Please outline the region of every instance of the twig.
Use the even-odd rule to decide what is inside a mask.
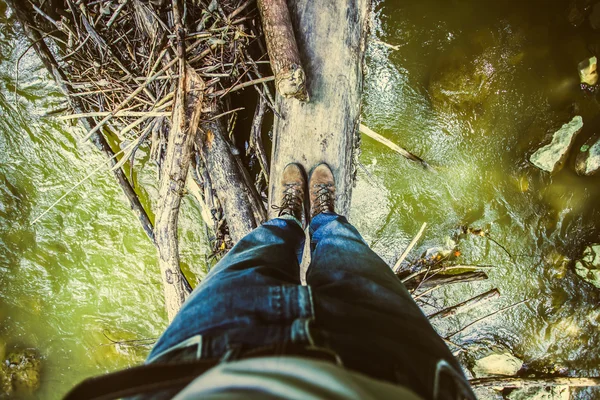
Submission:
[[[555,386],[586,387],[600,386],[600,377],[547,377],[543,378],[517,377],[490,377],[486,378],[471,379],[469,382],[472,387],[477,387],[481,388],[490,387],[521,388],[532,387]]]
[[[416,236],[414,237],[395,264],[393,268],[394,273],[397,273],[399,269],[401,264],[416,244],[421,237],[428,223],[424,222],[421,227]]]
[[[236,85],[229,89],[215,92],[210,95],[212,97],[220,96],[251,86],[263,83],[272,81],[275,79],[274,76],[268,76],[270,77],[266,77],[253,80]]]
[[[377,133],[373,131],[361,123],[359,128],[360,132],[385,145],[407,159],[420,163],[425,169],[429,169],[431,167],[424,160],[408,151],[404,149]]]
[[[452,306],[439,311],[427,316],[427,318],[431,320],[437,318],[446,318],[455,315],[460,312],[465,312],[472,308],[476,305],[488,301],[492,299],[500,296],[500,292],[496,289],[493,289],[486,292],[473,297],[469,299]]]
[[[525,299],[518,302],[505,307],[495,311],[483,317],[477,319],[468,324],[459,330],[451,334],[446,336],[445,338],[448,339],[463,331],[477,323],[482,321],[492,316],[504,311],[508,310],[526,302],[530,300],[529,299]]]
[[[168,116],[172,113],[165,111],[143,111],[139,112],[133,111],[119,111],[112,116],[117,117],[155,117]],[[87,113],[73,114],[61,116],[57,117],[58,120],[68,120],[85,118],[94,117],[101,117],[111,115],[111,112],[89,112]]]

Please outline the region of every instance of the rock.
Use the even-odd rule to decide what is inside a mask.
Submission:
[[[597,57],[591,57],[583,61],[578,64],[579,75],[581,83],[587,84],[592,86],[596,84],[598,80],[597,65]]]
[[[496,376],[500,375],[507,376],[515,375],[523,366],[523,362],[508,352],[504,352],[502,353],[495,353],[482,358],[475,361],[475,364],[472,370],[473,374],[477,377]]]
[[[25,350],[14,351],[8,355],[7,359],[2,361],[0,368],[0,399],[3,395],[11,397],[27,393],[31,394],[38,389],[40,384],[41,364],[41,359],[37,351],[33,349],[23,349]]]
[[[586,281],[600,289],[600,244],[593,244],[593,245],[586,247],[580,260],[575,263],[575,270],[576,274]]]
[[[593,29],[600,29],[600,3],[596,3],[598,4],[595,4],[589,17],[590,25],[591,25]]]
[[[583,124],[582,116],[576,116],[568,123],[563,125],[558,131],[554,133],[551,143],[538,149],[530,158],[531,163],[542,170],[550,172],[554,172],[562,166],[562,161],[564,161],[576,135],[582,130]]]
[[[510,393],[507,398],[510,400],[570,400],[570,391],[568,386],[552,386],[550,387],[534,387],[515,390]]]
[[[594,136],[583,145],[580,149],[580,153],[577,155],[575,165],[575,170],[577,174],[587,176],[595,174],[600,168],[600,138]]]

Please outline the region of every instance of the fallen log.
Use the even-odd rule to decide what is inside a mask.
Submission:
[[[284,97],[290,97],[304,101],[308,100],[306,85],[306,76],[300,60],[300,57],[291,22],[289,11],[285,0],[257,0],[257,4],[261,17],[264,35],[266,40],[267,47],[272,69],[275,76],[275,83],[278,94]]]
[[[600,386],[600,377],[555,377],[539,378],[517,377],[491,377],[487,378],[480,378],[469,380],[470,385],[475,388],[522,388],[533,387],[556,386],[585,387]]]
[[[500,296],[500,292],[496,288],[486,292],[459,303],[453,306],[449,307],[427,316],[431,320],[438,318],[446,318],[457,314],[461,312],[466,312],[474,307],[492,299]]]
[[[222,206],[232,240],[235,243],[256,227],[266,220],[266,211],[254,187],[248,185],[239,164],[231,150],[231,145],[226,141],[224,128],[219,120],[206,120],[201,123],[201,133],[196,140],[196,144],[200,151],[202,159],[209,173],[211,184]]]
[[[299,162],[308,172],[316,163],[327,162],[332,169],[336,179],[336,213],[348,215],[355,172],[354,155],[357,144],[363,82],[363,63],[368,23],[369,0],[352,0],[345,2],[330,0],[319,1],[300,0],[287,3],[301,59],[306,73],[307,89],[311,102],[305,103],[276,94],[276,108],[280,116],[275,118],[273,130],[273,145],[269,186],[269,217],[276,217],[276,212],[270,207],[279,201],[273,198],[274,188],[285,166],[291,162]]]

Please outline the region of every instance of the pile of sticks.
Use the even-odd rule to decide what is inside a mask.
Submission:
[[[275,104],[268,83],[275,79],[271,74],[255,1],[244,0],[8,0],[32,45],[67,97],[69,113],[58,118],[79,120],[86,131],[81,142],[91,140],[109,159],[116,178],[145,231],[158,249],[169,317],[173,317],[191,289],[179,267],[177,220],[181,197],[191,184],[203,210],[203,215],[213,234],[214,251],[228,248],[266,218],[265,204],[259,193],[267,189],[268,164],[261,138],[264,115]],[[135,190],[134,164],[136,153],[141,146],[149,147],[151,165],[157,166],[160,185],[154,225],[148,206],[141,203]],[[242,158],[233,140],[236,112],[230,94],[250,86],[257,104],[249,140],[246,144],[247,158]],[[247,169],[249,159],[259,162],[260,172],[253,178]],[[109,143],[121,144],[114,149]]]

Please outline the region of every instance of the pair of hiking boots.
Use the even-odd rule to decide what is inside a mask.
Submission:
[[[312,171],[307,186],[307,181],[302,166],[295,163],[290,163],[284,169],[281,181],[277,188],[276,199],[280,199],[280,205],[276,207],[279,211],[279,216],[290,215],[301,221],[304,213],[305,195],[308,189],[310,209],[308,221],[321,213],[334,213],[335,197],[335,183],[333,173],[327,164],[323,163],[316,166]]]

